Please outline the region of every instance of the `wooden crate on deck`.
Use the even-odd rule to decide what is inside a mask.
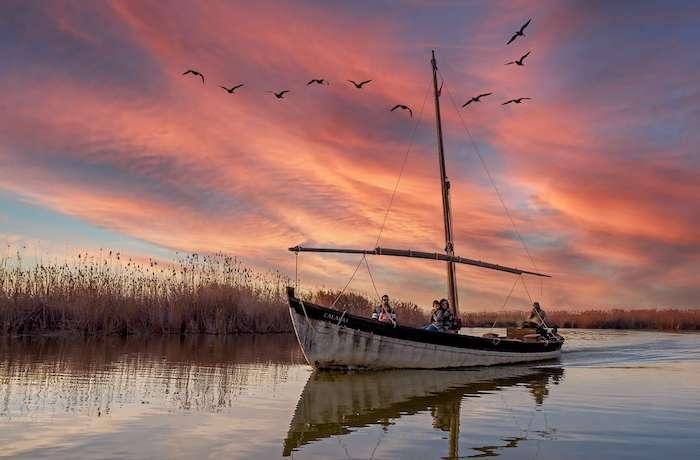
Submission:
[[[507,327],[507,338],[512,339],[516,339],[523,340],[525,335],[533,334],[537,334],[537,330],[533,328],[529,328]]]

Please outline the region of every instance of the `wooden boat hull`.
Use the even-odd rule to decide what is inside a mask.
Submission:
[[[563,341],[529,343],[513,340],[486,338],[466,335],[427,331],[413,327],[396,326],[305,302],[295,297],[293,288],[288,288],[291,320],[302,351],[309,364],[320,369],[346,368],[355,369],[379,369],[402,368],[425,369],[452,368],[520,363],[554,359],[560,356]]]

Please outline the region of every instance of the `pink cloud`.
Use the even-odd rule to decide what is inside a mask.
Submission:
[[[423,114],[418,113],[429,82],[428,47],[436,45],[412,36],[408,23],[361,15],[349,6],[346,13],[294,4],[254,4],[244,8],[229,2],[187,3],[165,11],[157,2],[112,2],[97,9],[101,19],[128,33],[128,44],[151,58],[160,82],[147,94],[137,85],[103,87],[78,72],[57,72],[48,80],[40,75],[9,76],[0,97],[14,111],[0,114],[0,158],[6,166],[0,173],[0,187],[59,212],[169,248],[196,251],[225,251],[242,255],[264,266],[276,265],[291,273],[294,261],[284,248],[299,243],[372,247],[383,220],[414,121],[387,109],[397,102],[411,103],[421,124],[382,239],[382,245],[434,250],[443,248],[437,164],[433,143],[432,101],[428,98]],[[698,260],[697,165],[688,164],[680,153],[617,134],[612,144],[602,117],[624,130],[649,123],[648,116],[624,108],[623,100],[584,105],[577,100],[625,91],[614,78],[567,95],[569,80],[549,71],[567,43],[561,39],[594,25],[597,13],[582,9],[574,14],[558,9],[533,24],[532,37],[521,46],[536,49],[528,66],[515,70],[502,64],[525,48],[502,48],[502,36],[523,14],[515,6],[507,12],[488,10],[467,41],[445,47],[441,70],[457,102],[478,90],[498,89],[490,102],[461,112],[493,170],[521,233],[530,242],[539,268],[557,274],[543,294],[550,302],[578,305],[594,303],[653,305],[665,299],[644,289],[655,276],[666,286],[688,287],[692,282],[686,273]],[[459,253],[466,256],[526,267],[531,265],[484,176],[476,183],[478,165],[447,97],[442,97]],[[443,265],[371,260],[383,288],[427,303],[443,285]],[[497,305],[510,288],[512,278],[460,268],[464,283],[463,305],[475,308]],[[354,267],[355,258],[304,256],[308,284],[340,287]],[[61,33],[108,52],[109,44],[87,25],[79,10],[49,8]],[[498,101],[514,95],[533,95],[532,104],[502,108]],[[683,255],[680,267],[673,267],[652,244]],[[207,86],[180,74],[191,66],[206,73]],[[230,97],[215,86],[246,81],[240,93]],[[291,87],[289,100],[277,101],[264,91]],[[320,75],[332,81],[328,88],[306,87],[305,82]],[[359,92],[345,82],[347,78],[376,80]],[[647,86],[638,82],[627,91],[626,100],[639,96]],[[697,96],[688,96],[681,107],[691,107]],[[371,290],[367,276],[356,287]],[[678,149],[693,148],[687,140]],[[644,159],[632,155],[643,149]]]

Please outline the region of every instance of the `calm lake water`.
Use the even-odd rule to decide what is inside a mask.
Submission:
[[[279,458],[472,458],[498,456],[504,459],[617,459],[700,458],[700,334],[576,330],[563,332],[568,340],[562,360],[534,366],[514,366],[453,371],[396,371],[353,373],[317,373],[305,364],[293,336],[206,337],[153,339],[0,339],[0,456],[23,458]]]

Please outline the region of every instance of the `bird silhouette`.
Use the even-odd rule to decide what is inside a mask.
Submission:
[[[307,84],[307,86],[315,83],[316,84],[325,85],[329,85],[329,83],[327,80],[320,78],[322,79],[314,79],[310,80]]]
[[[347,80],[351,83],[358,89],[362,89],[364,85],[365,85],[371,82],[373,80],[369,79],[371,80],[366,80],[359,83],[356,82],[352,80]]]
[[[197,76],[201,77],[203,85],[205,80],[203,74],[195,70],[191,69],[190,69],[186,71],[181,75],[193,74],[191,75],[196,76]]]
[[[532,19],[530,18],[518,31],[514,33],[514,34],[507,43],[508,44],[512,43],[517,37],[521,36],[525,36],[524,31],[526,27],[530,24]]]
[[[408,110],[411,117],[412,119],[412,112],[411,108],[405,105],[400,104],[396,104],[390,111],[392,112],[398,108],[400,108],[404,110]]]
[[[283,99],[285,93],[289,93],[291,91],[289,90],[282,90],[284,91],[277,92],[271,91],[267,91],[267,92],[272,94],[278,99]]]
[[[502,105],[506,105],[512,103],[520,104],[524,100],[531,100],[531,98],[527,97],[522,97],[520,98],[512,99],[502,103]]]
[[[224,89],[226,91],[230,94],[233,94],[235,91],[237,89],[245,85],[243,84],[240,84],[233,86],[230,88],[228,88],[224,86],[220,86],[220,88]]]
[[[531,51],[528,51],[525,55],[521,56],[518,60],[511,61],[505,64],[506,65],[508,65],[515,64],[519,66],[523,66],[524,64],[524,59],[530,55]]]
[[[462,105],[463,108],[473,102],[480,102],[480,100],[483,96],[484,97],[494,94],[492,92],[480,94],[477,96],[473,97]]]

